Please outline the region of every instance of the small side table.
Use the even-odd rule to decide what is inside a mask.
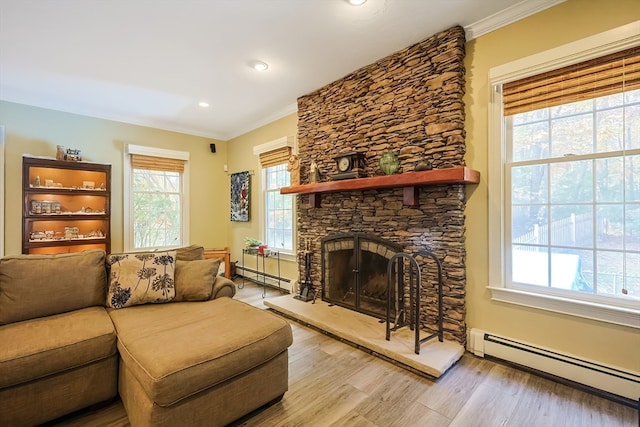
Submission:
[[[244,248],[242,251],[242,259],[243,271],[248,271],[256,274],[255,282],[263,285],[263,290],[262,297],[266,297],[266,288],[267,284],[266,281],[267,277],[277,280],[279,290],[282,291],[281,287],[280,266],[280,252],[276,250],[265,249],[262,254],[256,249],[252,249]],[[277,276],[266,272],[265,265],[265,257],[275,257],[277,265]],[[245,260],[245,256],[250,257],[255,257],[256,265],[255,271],[246,267]],[[242,283],[238,285],[241,290],[244,286],[245,275],[243,274],[242,279]],[[260,276],[263,279],[260,281]]]

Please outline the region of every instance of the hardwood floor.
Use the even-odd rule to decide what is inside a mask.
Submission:
[[[595,427],[638,426],[638,410],[593,395],[468,353],[442,377],[436,381],[419,376],[299,324],[292,323],[294,341],[289,350],[289,390],[280,402],[236,423],[235,426],[352,426],[357,427],[380,426],[508,426],[524,427],[557,426]],[[129,426],[122,403],[118,401],[98,411],[82,413],[53,425],[64,426],[85,426],[122,427]],[[243,290],[239,288],[236,298],[260,308],[266,308],[262,303],[262,288],[247,281]],[[267,296],[279,295],[277,290],[268,289]]]

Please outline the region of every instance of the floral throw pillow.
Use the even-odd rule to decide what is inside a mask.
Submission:
[[[171,301],[175,296],[175,285],[174,280],[176,257],[176,251],[135,253],[112,254],[108,256],[107,261],[110,267],[109,284],[106,303],[109,308],[120,308],[149,303],[162,303]]]

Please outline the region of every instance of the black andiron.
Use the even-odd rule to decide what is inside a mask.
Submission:
[[[308,239],[305,243],[304,258],[305,273],[305,277],[300,286],[300,290],[299,294],[295,295],[294,298],[302,301],[307,302],[313,300],[314,304],[318,292],[314,290],[312,286],[311,273],[311,261],[312,255],[310,249],[310,242]]]
[[[432,258],[436,264],[438,281],[437,287],[438,295],[438,307],[437,332],[420,339],[420,307],[422,275],[415,257],[404,253],[397,253],[388,261],[387,276],[386,341],[390,340],[392,332],[408,324],[411,330],[415,332],[414,352],[419,355],[421,344],[437,337],[439,341],[443,342],[443,337],[442,270],[441,263],[433,253],[428,251],[419,251],[414,255]],[[409,313],[404,313],[405,303],[401,297],[405,282],[404,278],[408,278],[409,296]],[[391,300],[395,295],[395,313],[394,326],[391,325]],[[394,267],[396,265],[395,273],[397,278],[395,293],[392,290]],[[408,261],[408,271],[404,271],[403,259]]]

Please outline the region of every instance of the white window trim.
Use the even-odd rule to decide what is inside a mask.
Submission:
[[[253,155],[259,155],[267,152],[286,147],[291,147],[293,151],[295,148],[295,138],[291,136],[285,136],[253,147]]]
[[[489,289],[493,300],[617,324],[640,329],[640,310],[623,306],[617,306],[596,302],[581,301],[545,294],[522,291],[506,287],[505,267],[504,232],[505,217],[503,209],[504,203],[505,175],[504,163],[506,158],[505,148],[502,142],[505,131],[502,121],[502,98],[498,93],[499,87],[504,83],[601,56],[614,52],[640,45],[640,20],[635,22],[574,42],[493,68],[489,71],[489,123],[488,172],[489,216],[488,221],[489,237]]]
[[[131,155],[133,154],[184,160],[184,169],[182,179],[182,188],[183,202],[181,207],[182,229],[182,246],[189,246],[189,223],[190,219],[189,212],[189,152],[178,151],[138,145],[127,144],[124,151],[123,168],[123,181],[124,187],[123,192],[123,196],[124,249],[126,251],[143,251],[147,250],[134,248],[133,235],[131,226],[133,219],[133,210],[132,212],[133,201],[131,165]]]

